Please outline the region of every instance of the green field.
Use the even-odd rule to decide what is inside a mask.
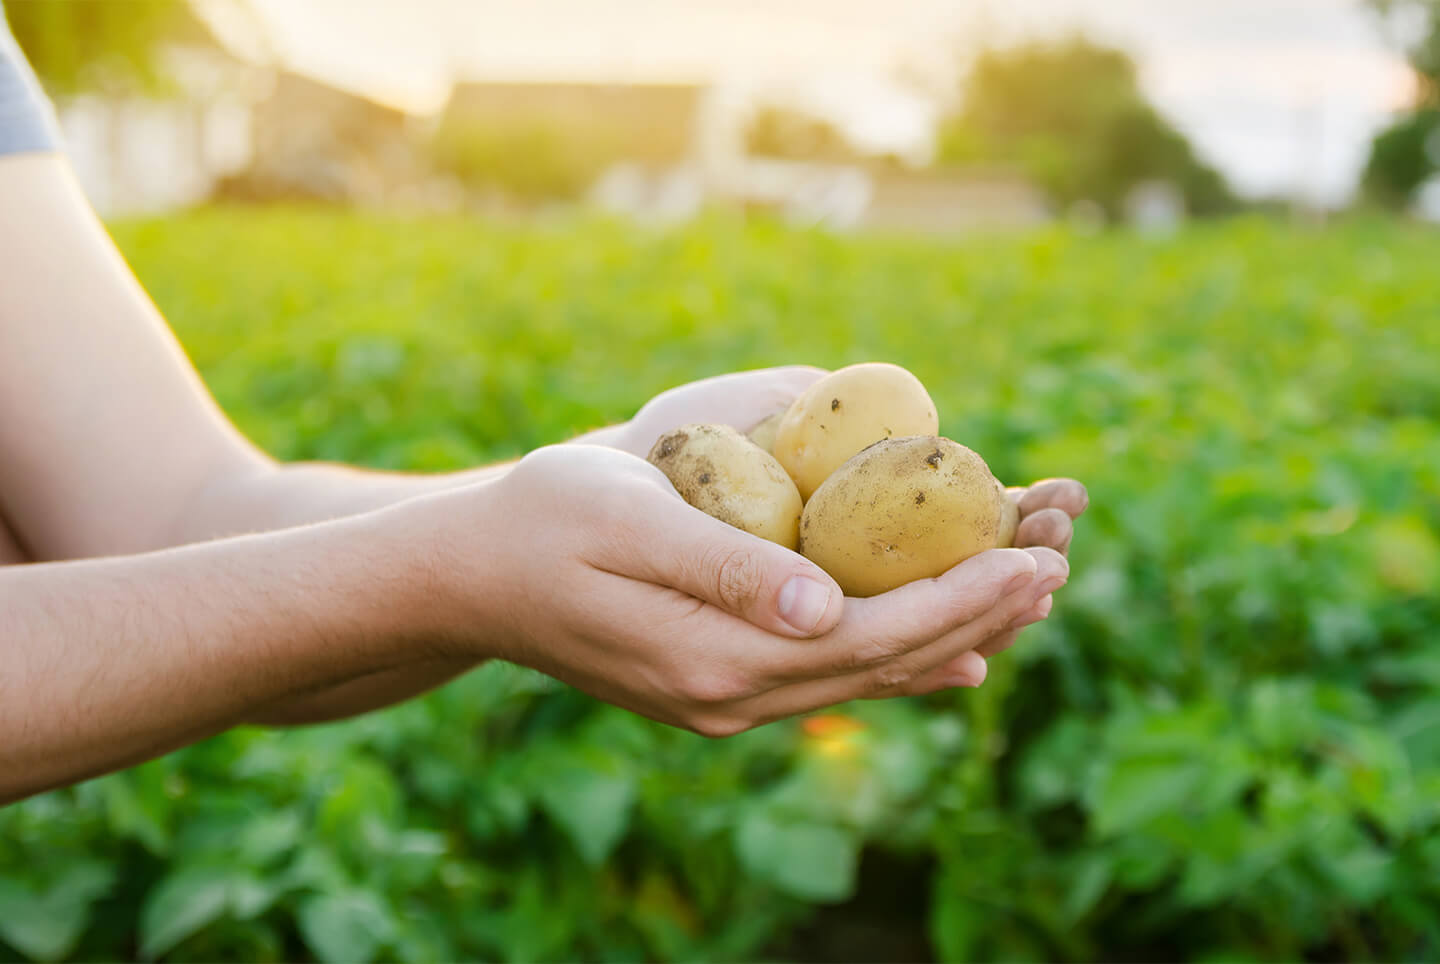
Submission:
[[[831,236],[716,220],[673,232],[573,222],[520,227],[309,212],[207,211],[115,227],[121,244],[232,418],[274,455],[436,471],[509,456],[628,415],[650,395],[682,381],[750,366],[890,360],[916,371],[939,403],[943,432],[981,451],[1005,481],[1075,475],[1092,493],[1053,618],[1000,658],[980,691],[842,708],[864,728],[825,738],[788,721],[718,743],[648,723],[517,669],[491,666],[423,701],[350,723],[287,733],[245,729],[120,775],[0,810],[0,958],[247,960],[1021,960],[1435,959],[1440,956],[1440,366],[1440,233],[1373,221],[1313,232],[1257,220],[1194,228],[1172,240],[1052,233],[954,243]]]

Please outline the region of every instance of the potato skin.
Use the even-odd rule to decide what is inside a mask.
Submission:
[[[748,432],[748,438],[767,453],[773,454],[776,436],[779,425],[787,409],[783,409],[776,412],[759,423]]]
[[[778,428],[773,453],[796,483],[803,499],[809,499],[825,480],[847,460],[876,441],[891,437],[932,436],[938,434],[938,415],[933,401],[918,379],[902,367],[884,363],[865,363],[838,369],[811,385],[788,409]]]
[[[918,579],[936,577],[966,559],[995,546],[999,532],[1003,495],[983,459],[971,450],[948,439],[926,436],[880,440],[849,460],[816,490],[802,514],[800,552],[831,574],[848,596],[873,596]]]
[[[653,447],[647,459],[660,469],[687,503],[728,524],[793,550],[797,548],[802,503],[795,485],[775,458],[728,425],[690,424],[663,435]]]

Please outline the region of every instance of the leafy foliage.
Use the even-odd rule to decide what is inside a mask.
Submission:
[[[62,0],[7,0],[3,10],[17,41],[51,94],[70,94],[98,87],[138,87],[154,91],[163,87],[166,77],[158,54],[164,41],[185,35],[213,42],[188,6],[187,0],[125,0],[121,2],[66,2]]]
[[[1176,184],[1194,213],[1209,214],[1231,209],[1234,200],[1221,176],[1197,158],[1185,138],[1146,101],[1137,82],[1135,65],[1124,52],[1095,45],[1079,37],[1060,43],[1032,43],[1009,49],[988,51],[979,58],[967,81],[960,111],[943,126],[939,155],[942,163],[1009,166],[1030,177],[1062,205],[1082,200],[1098,202],[1112,215],[1119,213],[1129,192],[1144,181],[1165,180]]]
[[[652,724],[514,667],[491,665],[422,700],[348,723],[288,732],[242,729],[124,773],[0,809],[0,957],[205,960],[582,960],[913,959],[927,946],[941,959],[1436,959],[1440,950],[1440,507],[1440,343],[1433,282],[1440,237],[1386,221],[1310,235],[1252,220],[1206,226],[1167,240],[1051,233],[952,244],[829,236],[717,221],[663,234],[602,223],[496,228],[465,221],[214,211],[120,226],[118,237],[229,413],[275,455],[437,470],[503,457],[628,414],[651,394],[683,380],[754,365],[894,359],[931,386],[949,434],[978,448],[1007,481],[1064,473],[1088,481],[1093,498],[1054,617],[998,659],[981,690],[854,706],[715,743]]]
[[[1375,137],[1362,179],[1363,187],[1368,200],[1398,210],[1406,208],[1416,196],[1417,190],[1440,171],[1440,0],[1367,0],[1385,22],[1399,26],[1397,43],[1403,47],[1419,81],[1419,89],[1415,106]]]
[[[1387,25],[1394,27],[1398,42],[1404,47],[1407,57],[1421,80],[1420,107],[1440,107],[1440,0],[1366,0],[1367,5],[1375,10]]]
[[[1403,208],[1409,204],[1418,189],[1440,170],[1440,110],[1431,109],[1413,112],[1403,117],[1375,137],[1362,181],[1366,194],[1372,200],[1391,207]]]
[[[471,189],[494,192],[528,202],[573,199],[582,195],[609,164],[624,156],[624,152],[604,128],[581,125],[561,125],[545,121],[489,122],[448,120],[438,129],[430,145],[431,158],[438,170],[451,174]]]

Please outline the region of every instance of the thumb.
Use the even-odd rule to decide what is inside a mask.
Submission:
[[[657,505],[633,575],[680,590],[775,634],[803,638],[825,634],[839,621],[844,595],[833,579],[820,568],[797,553],[712,518],[676,497]]]

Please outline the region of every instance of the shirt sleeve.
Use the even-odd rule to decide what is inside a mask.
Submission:
[[[53,110],[6,23],[3,8],[0,8],[0,155],[33,152],[58,151],[60,142],[58,127]]]

